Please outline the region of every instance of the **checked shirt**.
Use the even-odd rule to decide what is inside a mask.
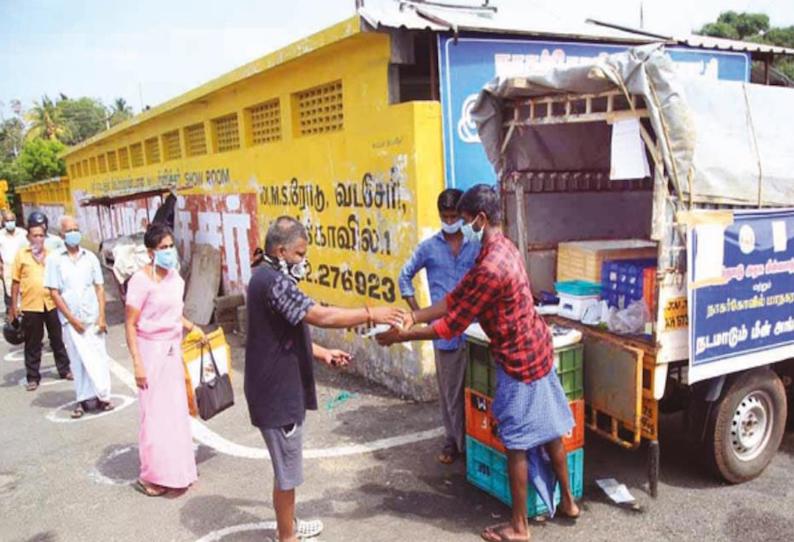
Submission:
[[[553,349],[550,331],[545,323],[535,310],[528,277],[521,257],[516,246],[500,232],[490,236],[483,246],[474,266],[447,297],[447,315],[433,323],[433,328],[440,337],[447,339],[462,334],[476,318],[490,339],[490,351],[495,362],[499,363],[505,372],[514,379],[528,383],[546,376],[553,367]]]

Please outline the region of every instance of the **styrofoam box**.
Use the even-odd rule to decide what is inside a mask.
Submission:
[[[598,303],[599,295],[580,296],[558,293],[560,299],[558,315],[570,319],[579,321],[587,308],[592,305]]]

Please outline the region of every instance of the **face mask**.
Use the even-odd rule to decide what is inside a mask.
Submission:
[[[306,275],[307,263],[306,257],[299,262],[289,267],[289,275],[293,278],[299,281],[304,279]]]
[[[177,264],[177,253],[175,248],[158,249],[154,253],[154,264],[157,266],[167,270],[175,269]]]
[[[4,223],[5,229],[9,232],[14,232],[16,227],[16,222],[12,221],[7,221]]]
[[[443,221],[441,227],[443,232],[449,234],[454,234],[458,232],[461,228],[464,220],[460,219],[453,223],[449,224],[444,222]]]
[[[466,241],[475,241],[480,242],[482,239],[484,231],[484,227],[479,229],[481,230],[475,231],[473,225],[476,218],[471,223],[465,224],[460,228]]]
[[[64,241],[67,246],[71,247],[75,247],[79,245],[81,241],[81,231],[70,231],[64,234]]]

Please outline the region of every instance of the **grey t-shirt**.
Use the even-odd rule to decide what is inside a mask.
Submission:
[[[249,282],[247,299],[248,313],[248,328],[245,361],[245,379],[244,388],[252,424],[261,428],[275,428],[303,422],[306,410],[317,410],[317,402],[313,368],[312,343],[308,325],[302,321],[314,302],[297,288],[297,284],[279,271],[266,265],[257,269]]]

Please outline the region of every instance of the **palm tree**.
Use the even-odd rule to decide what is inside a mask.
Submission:
[[[28,140],[39,138],[51,140],[61,139],[67,135],[69,130],[64,121],[61,112],[54,101],[44,94],[40,102],[34,102],[33,108],[29,110],[25,116],[30,125],[25,137]]]
[[[109,109],[109,115],[108,120],[111,127],[130,118],[133,116],[133,111],[131,106],[127,104],[126,100],[120,97],[115,99],[112,105]]]

